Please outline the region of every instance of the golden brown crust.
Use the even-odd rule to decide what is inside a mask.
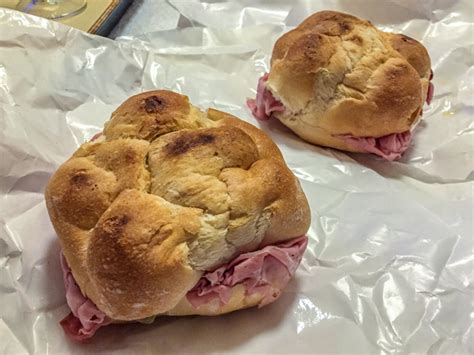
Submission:
[[[197,238],[199,232],[201,211],[172,204],[157,196],[136,190],[124,190],[113,202],[94,228],[89,241],[87,260],[88,271],[93,285],[100,297],[96,302],[97,306],[107,314],[113,314],[115,319],[124,320],[142,318],[144,314],[155,314],[164,312],[175,306],[176,299],[181,299],[189,289],[193,287],[201,276],[201,272],[193,270],[188,263],[188,250],[187,243]]]
[[[245,132],[253,141],[256,145],[260,159],[265,159],[270,158],[280,160],[284,162],[280,151],[274,142],[261,130],[254,126],[231,115],[227,113],[213,109],[208,109],[207,113],[208,117],[216,122],[218,126],[233,126],[238,128]]]
[[[182,129],[197,129],[205,125],[205,119],[195,107],[191,106],[187,97],[170,91],[162,90],[146,92],[131,97],[122,104],[117,110],[112,113],[111,120],[104,126],[104,133],[108,140],[112,140],[121,137],[133,137],[150,141],[159,136],[167,133]]]
[[[426,50],[419,42],[402,35],[385,33],[374,27],[371,23],[346,14],[330,11],[323,11],[309,17],[295,29],[282,36],[276,43],[273,50],[271,66],[267,87],[288,109],[283,112],[277,112],[273,115],[303,138],[309,142],[341,149],[352,150],[340,139],[334,136],[348,134],[358,137],[380,137],[385,135],[407,131],[418,118],[426,98],[431,68],[430,58]]]
[[[431,69],[431,61],[427,49],[419,42],[414,39],[402,34],[390,33],[385,33],[393,48],[403,56],[408,62],[418,73],[421,78],[429,78]]]
[[[133,96],[119,107],[105,126],[103,139],[84,144],[59,168],[48,184],[45,196],[51,220],[60,240],[64,254],[81,289],[99,308],[115,321],[130,321],[168,312],[191,313],[178,310],[188,301],[181,301],[203,273],[229,261],[238,254],[305,234],[309,226],[309,207],[298,182],[286,165],[277,147],[262,131],[228,114],[210,109],[205,114],[190,104],[187,97],[167,91],[156,91]],[[204,306],[197,314],[218,314],[259,303],[261,296],[248,296],[237,288],[230,304],[224,307]]]

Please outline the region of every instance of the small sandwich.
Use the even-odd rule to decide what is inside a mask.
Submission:
[[[422,44],[404,35],[380,31],[369,22],[343,13],[324,11],[312,15],[296,28],[278,39],[273,49],[270,72],[259,79],[256,100],[248,100],[247,104],[257,119],[264,120],[275,117],[299,136],[310,143],[347,151],[372,153],[389,160],[399,159],[410,143],[413,130],[420,119],[424,103],[432,101],[433,93],[431,62],[427,51]]]
[[[255,306],[264,306],[276,300],[295,273],[307,245],[306,233],[310,224],[309,206],[298,181],[286,165],[278,148],[262,131],[226,113],[211,109],[204,112],[190,104],[187,97],[170,91],[151,91],[128,98],[112,115],[102,133],[83,145],[61,166],[49,181],[45,195],[49,214],[62,248],[61,258],[67,302],[72,312],[60,322],[68,337],[80,341],[92,337],[98,328],[113,323],[136,322],[150,323],[156,316],[217,315]]]

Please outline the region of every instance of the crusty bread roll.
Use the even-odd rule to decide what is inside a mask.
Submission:
[[[305,140],[312,143],[349,151],[362,152],[367,150],[350,143],[347,137],[377,138],[410,131],[419,118],[430,87],[431,65],[428,53],[424,46],[415,40],[403,35],[380,31],[369,22],[347,14],[329,11],[323,11],[312,15],[293,30],[279,38],[274,47],[271,60],[271,70],[260,86],[269,91],[276,103],[282,103],[273,110],[269,105],[276,105],[267,101],[267,111]],[[250,106],[256,111],[255,102],[251,102]]]
[[[257,292],[247,295],[241,285],[234,285],[229,303],[222,307],[213,303],[194,309],[185,298],[186,293],[193,288],[204,273],[230,261],[241,253],[250,252],[304,235],[309,228],[310,216],[308,204],[297,180],[286,165],[278,148],[262,131],[228,114],[212,109],[203,112],[190,104],[187,97],[170,91],[151,91],[128,98],[113,114],[100,139],[84,144],[57,171],[48,184],[45,195],[50,218],[59,237],[63,253],[82,292],[112,321],[133,321],[160,314],[182,315],[187,314],[215,315],[259,304],[264,296]]]

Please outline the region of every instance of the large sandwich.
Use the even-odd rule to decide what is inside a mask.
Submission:
[[[309,207],[298,181],[286,165],[278,148],[262,131],[228,114],[212,109],[203,112],[189,103],[187,96],[167,91],[153,91],[134,96],[125,101],[112,115],[101,134],[82,146],[58,169],[49,182],[45,195],[50,218],[59,238],[62,251],[61,257],[67,302],[72,312],[60,322],[66,333],[75,340],[89,339],[98,328],[111,323],[134,322],[148,322],[158,315],[217,315],[249,307],[267,305],[277,299],[297,269],[307,244],[306,234],[310,223]]]
[[[311,143],[348,151],[373,153],[389,160],[398,159],[409,146],[414,128],[419,121],[424,103],[430,103],[433,95],[432,74],[430,58],[424,46],[412,38],[399,34],[382,32],[369,22],[343,13],[324,11],[312,15],[294,29],[278,39],[273,49],[270,72],[259,79],[256,100],[248,100],[247,104],[256,118],[265,120],[273,116],[305,140]]]

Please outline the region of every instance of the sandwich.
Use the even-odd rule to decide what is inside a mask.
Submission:
[[[352,152],[372,153],[389,160],[399,159],[412,140],[413,130],[421,118],[424,102],[430,103],[433,93],[431,62],[427,50],[417,41],[402,34],[388,33],[379,30],[369,22],[344,13],[324,11],[313,14],[293,30],[280,37],[274,45],[269,73],[264,74],[259,80],[256,99],[248,100],[247,104],[257,119],[264,120],[274,117],[303,139],[314,144]]]
[[[307,245],[306,233],[311,222],[308,203],[298,181],[285,163],[279,150],[269,137],[255,127],[229,114],[213,109],[204,112],[191,104],[186,96],[169,91],[160,90],[142,93],[129,98],[116,109],[100,134],[80,146],[70,158],[52,176],[44,193],[50,218],[59,239],[66,297],[71,313],[60,322],[66,334],[75,341],[90,339],[99,328],[114,323],[140,322],[148,323],[158,316],[207,315],[214,316],[245,308],[270,304],[277,299],[295,273]]]

